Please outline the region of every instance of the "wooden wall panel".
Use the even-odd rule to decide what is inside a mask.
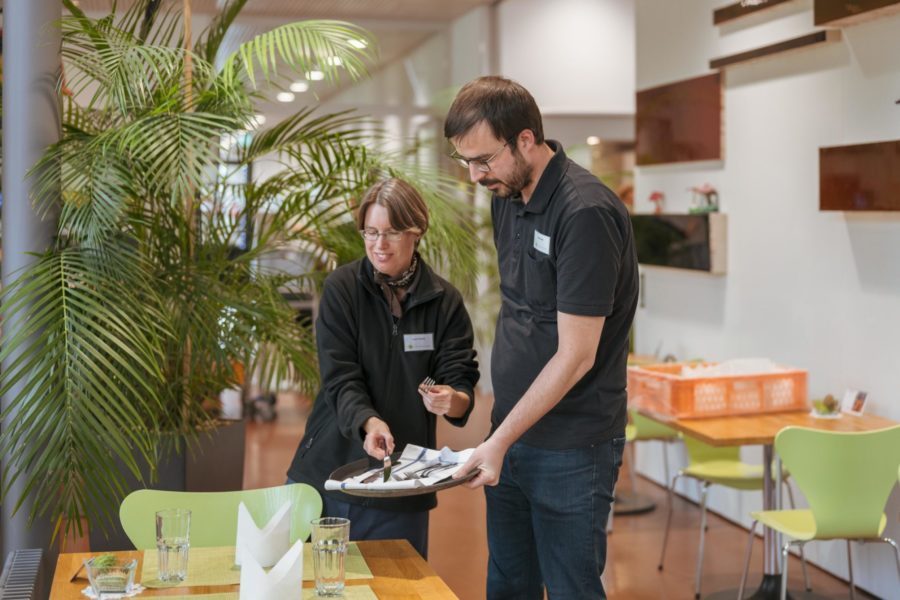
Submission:
[[[823,148],[819,149],[820,195],[820,210],[861,211],[900,211],[900,140],[893,141]]]

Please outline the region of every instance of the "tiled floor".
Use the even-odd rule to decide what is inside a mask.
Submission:
[[[640,515],[616,517],[609,541],[609,555],[604,579],[610,599],[693,599],[693,581],[697,555],[699,511],[696,505],[681,499],[676,500],[671,539],[664,572],[656,570],[665,518],[663,488],[637,477],[638,492],[652,497],[658,504],[657,510]],[[485,536],[484,498],[482,491],[458,487],[440,492],[438,508],[431,515],[429,562],[462,600],[476,600],[484,597],[487,556]],[[288,465],[302,435],[310,405],[307,399],[283,393],[277,402],[278,418],[272,423],[252,424],[248,429],[244,482],[246,489],[283,484]],[[746,544],[746,531],[712,514],[709,523],[703,581],[703,592],[718,597],[735,597],[716,593],[737,588]],[[442,424],[438,432],[438,443],[457,449],[475,446],[487,434],[491,400],[480,398],[466,428],[458,429]],[[816,598],[848,598],[848,585],[815,567],[809,567]],[[762,547],[757,541],[750,580],[755,585],[760,579]],[[802,589],[800,562],[792,559],[790,570],[790,588]],[[628,486],[628,478],[623,473],[619,485]],[[867,594],[859,593],[856,598],[870,598]]]

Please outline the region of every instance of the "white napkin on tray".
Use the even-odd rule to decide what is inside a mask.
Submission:
[[[241,565],[245,562],[248,555],[253,557],[256,564],[265,568],[273,567],[290,549],[291,510],[293,504],[287,500],[262,529],[257,526],[245,504],[241,502],[238,508],[237,534],[235,546],[235,565]]]
[[[434,485],[452,476],[468,459],[474,449],[471,448],[455,452],[446,447],[440,450],[429,449],[410,444],[404,448],[398,461],[393,464],[390,479],[385,483],[382,476],[383,470],[380,466],[366,471],[361,474],[341,481],[330,479],[325,482],[325,490],[360,490],[381,491],[410,489]]]

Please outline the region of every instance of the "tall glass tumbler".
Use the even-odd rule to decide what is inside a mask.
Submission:
[[[163,582],[180,582],[186,579],[190,541],[190,529],[191,511],[186,509],[167,509],[156,512],[156,534],[158,554],[158,579]]]
[[[344,518],[332,517],[325,517],[311,520],[312,528],[312,544],[315,584],[317,595],[326,597],[339,596],[343,594],[345,579],[345,560],[349,541],[350,521]]]

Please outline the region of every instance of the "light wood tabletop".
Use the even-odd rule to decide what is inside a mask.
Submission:
[[[384,541],[357,541],[361,552],[374,576],[370,579],[346,580],[346,586],[368,585],[379,599],[457,599],[457,597],[406,540],[388,540]],[[50,600],[84,600],[81,590],[88,586],[83,574],[74,581],[70,581],[85,559],[97,553],[67,553],[59,555],[51,589]],[[238,585],[196,586],[161,589],[148,589],[141,593],[139,598],[211,594],[238,591]],[[122,551],[115,555],[133,557],[139,560],[138,571],[140,573],[143,553],[139,551]],[[315,587],[312,581],[304,581],[304,588]]]
[[[870,431],[895,426],[896,422],[885,418],[872,415],[860,415],[842,414],[840,418],[833,419],[815,418],[807,411],[798,411],[706,418],[681,419],[645,410],[639,409],[639,413],[714,446],[761,445],[772,444],[778,432],[787,426],[799,426],[831,431],[848,432]]]

